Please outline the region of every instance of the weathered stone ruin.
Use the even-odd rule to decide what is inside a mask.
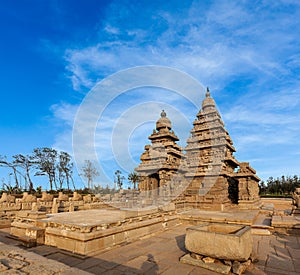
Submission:
[[[46,213],[53,213],[66,212],[89,209],[110,208],[107,204],[101,200],[97,199],[95,195],[87,195],[83,196],[79,194],[75,191],[71,197],[67,195],[60,192],[58,198],[54,198],[53,195],[43,192],[41,198],[38,198],[32,194],[28,194],[28,192],[24,192],[22,198],[17,198],[13,195],[10,195],[6,193],[3,193],[0,199],[0,212],[5,218],[5,226],[7,226],[8,222],[16,216],[19,211],[26,211],[31,210],[38,211]]]
[[[7,192],[4,192],[1,197],[0,199],[0,203],[15,203],[15,197],[6,193]]]
[[[141,156],[142,163],[135,169],[140,174],[139,189],[142,191],[146,192],[146,196],[154,199],[159,195],[162,197],[169,197],[173,193],[174,185],[179,169],[181,169],[182,160],[184,156],[181,147],[175,142],[179,140],[172,129],[171,121],[167,118],[166,114],[163,110],[161,113],[161,117],[156,123],[156,129],[154,129],[152,134],[148,137],[151,141],[151,145],[145,145],[145,151]]]
[[[239,196],[238,203],[241,209],[249,209],[256,208],[261,205],[261,203],[259,195],[259,190],[258,183],[260,179],[259,178],[256,174],[256,171],[251,167],[250,166],[248,162],[243,162],[239,163],[239,168],[236,174],[235,175],[235,179],[237,179],[239,188],[238,191]]]
[[[193,128],[189,137],[183,154],[182,149],[176,143],[178,138],[171,129],[171,122],[166,116],[164,110],[156,124],[156,129],[149,138],[153,144],[145,146],[145,151],[141,156],[141,163],[135,170],[142,176],[138,187],[142,191],[147,191],[151,190],[152,194],[161,195],[164,186],[171,190],[183,186],[187,187],[181,196],[175,201],[177,208],[188,207],[212,210],[221,210],[233,208],[249,209],[258,209],[261,205],[260,201],[258,183],[260,179],[256,174],[256,171],[247,163],[237,161],[233,155],[235,149],[218,111],[214,100],[210,95],[209,89],[207,89],[206,97],[203,101],[201,110],[199,111],[193,124]]]

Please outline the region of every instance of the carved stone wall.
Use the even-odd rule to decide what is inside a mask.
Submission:
[[[43,192],[41,198],[36,198],[36,196],[24,192],[22,198],[17,199],[12,195],[8,195],[7,193],[3,193],[0,199],[0,211],[2,219],[12,218],[20,211],[25,211],[32,210],[47,213],[69,212],[72,211],[89,209],[110,208],[108,204],[97,198],[93,195],[87,195],[83,196],[74,191],[73,196],[69,197],[68,195],[61,193],[59,194],[58,198],[53,198],[53,195]]]

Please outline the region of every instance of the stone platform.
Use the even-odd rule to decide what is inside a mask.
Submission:
[[[117,275],[126,274],[145,274],[152,275],[156,274],[169,275],[179,274],[184,275],[217,275],[218,273],[199,267],[187,264],[180,263],[178,259],[187,253],[184,243],[184,237],[186,233],[187,225],[179,225],[165,231],[154,234],[150,236],[125,245],[118,245],[108,250],[102,251],[91,257],[82,257],[51,246],[43,245],[30,248],[18,249],[19,242],[8,237],[9,230],[0,229],[0,248],[1,260],[5,265],[10,262],[12,258],[18,254],[18,259],[24,259],[27,265],[10,265],[6,271],[0,271],[3,274],[20,274],[23,270],[30,274],[101,274],[108,275],[113,274]],[[252,250],[256,255],[257,260],[244,275],[263,275],[267,274],[278,275],[295,275],[299,274],[300,248],[300,238],[296,236],[288,236],[277,234],[266,236],[253,236],[254,245]]]
[[[49,214],[39,217],[37,212],[30,211],[21,215],[12,223],[11,234],[17,237],[25,242],[28,238],[28,243],[33,242],[33,238],[38,243],[52,246],[69,251],[73,253],[84,255],[92,255],[100,251],[113,246],[133,241],[145,236],[164,230],[177,224],[178,222],[174,211],[164,211],[155,207],[148,207],[150,208],[136,209],[108,210],[109,209],[89,210],[65,213]]]
[[[134,241],[142,237],[147,236],[172,227],[180,223],[184,224],[188,226],[209,223],[229,224],[248,225],[252,227],[252,234],[259,235],[269,235],[272,227],[261,222],[270,218],[264,216],[257,210],[221,212],[219,211],[208,211],[196,209],[188,210],[177,213],[171,209],[163,209],[156,207],[150,207],[141,209],[121,209],[117,210],[105,209],[95,209],[63,213],[49,214],[34,211],[20,212],[11,225],[11,234],[20,239],[23,243],[29,247],[38,244],[45,244],[72,252],[81,255],[93,255],[107,248]]]

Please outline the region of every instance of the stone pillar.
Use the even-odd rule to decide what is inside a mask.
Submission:
[[[75,208],[74,210],[74,206],[73,202],[70,202],[69,207],[69,212],[74,212]]]
[[[58,207],[59,207],[57,198],[54,198],[53,200],[52,211],[50,212],[54,213],[58,213]]]

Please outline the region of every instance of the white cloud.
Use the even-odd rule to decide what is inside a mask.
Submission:
[[[300,131],[299,101],[299,55],[300,35],[296,31],[299,25],[300,11],[297,1],[263,2],[254,4],[243,1],[222,2],[218,1],[205,2],[201,1],[192,1],[175,10],[171,10],[168,2],[157,7],[149,2],[137,5],[129,9],[124,1],[113,1],[106,12],[107,16],[102,22],[98,40],[86,47],[80,48],[76,47],[67,49],[65,53],[66,68],[75,90],[90,89],[99,80],[119,70],[134,66],[154,64],[173,67],[185,71],[210,87],[220,106],[226,126],[234,138],[234,142],[242,152],[249,152],[248,148],[259,146],[261,151],[266,153],[270,145],[299,145],[296,133]],[[102,132],[97,132],[97,145],[102,151],[103,160],[107,160],[112,156],[111,148],[106,148],[111,141],[113,124],[123,131],[135,125],[132,116],[126,121],[122,121],[122,115],[137,103],[136,98],[140,97],[143,102],[154,100],[154,96],[147,94],[140,95],[136,93],[132,98],[128,97],[113,106],[116,111],[102,117],[100,128]],[[162,93],[159,100],[163,102],[168,98],[168,103],[184,113],[189,109],[179,102],[177,97],[171,97]],[[70,112],[64,113],[64,108],[53,108],[57,116],[66,121],[71,121],[72,106],[65,106]],[[126,145],[118,154],[120,159],[131,153],[136,155],[136,150],[128,149]],[[68,140],[68,133],[64,132],[57,139],[57,144],[62,144]],[[115,140],[118,149],[122,147],[122,139],[120,134]],[[139,119],[148,121],[148,113],[142,113]],[[187,115],[191,122],[196,114],[194,110]],[[136,137],[135,141],[142,141],[135,146],[143,148],[143,140]],[[158,112],[154,117],[159,113],[158,106],[152,106],[152,112]],[[183,125],[174,123],[175,132]],[[217,92],[225,90],[228,96]],[[130,135],[125,142],[130,145]],[[229,99],[229,105],[223,99]],[[292,9],[286,5],[293,5]]]
[[[107,11],[107,18],[102,31],[111,33],[115,36],[101,36],[101,41],[91,46],[80,49],[69,49],[66,53],[66,59],[69,64],[67,68],[74,79],[74,88],[78,89],[82,86],[90,87],[96,80],[111,73],[131,66],[152,64],[170,66],[186,71],[196,77],[201,81],[220,87],[227,84],[229,79],[244,74],[256,75],[256,77],[265,77],[276,78],[280,74],[286,74],[287,70],[282,63],[282,52],[289,47],[291,51],[296,47],[293,38],[294,32],[288,33],[284,27],[296,27],[295,17],[289,17],[284,11],[280,12],[275,22],[272,12],[263,5],[258,5],[254,8],[250,5],[240,2],[221,3],[217,1],[204,9],[201,2],[195,0],[192,5],[178,13],[154,7],[150,4],[142,11],[148,15],[154,13],[158,15],[147,18],[154,26],[144,23],[148,30],[131,24],[134,19],[130,17],[129,11],[120,4],[114,3],[113,9]],[[123,23],[122,19],[116,19],[117,13],[124,14],[128,22]],[[158,19],[161,25],[160,29],[155,25]],[[136,25],[141,25],[138,17]]]
[[[73,150],[72,149],[72,129],[74,121],[78,107],[78,105],[74,105],[64,102],[61,103],[52,105],[50,109],[53,113],[54,120],[53,123],[56,124],[58,131],[57,135],[55,136],[55,140],[53,145],[53,149],[54,148],[60,151],[65,151],[71,154],[72,154]]]
[[[62,121],[68,125],[69,126],[73,126],[74,120],[78,107],[77,105],[74,105],[64,102],[61,103],[52,105],[51,108],[50,108],[53,113],[54,117],[58,119],[62,122]]]

